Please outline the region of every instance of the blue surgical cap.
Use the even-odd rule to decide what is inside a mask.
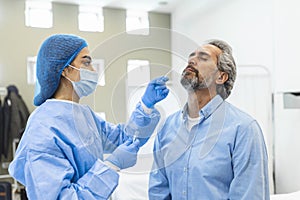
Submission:
[[[61,76],[63,69],[69,65],[75,58],[82,49],[87,46],[87,42],[83,39],[77,36],[68,34],[55,34],[46,39],[41,46],[37,58],[36,69],[37,81],[34,100],[34,105],[38,106],[53,96],[59,85]]]

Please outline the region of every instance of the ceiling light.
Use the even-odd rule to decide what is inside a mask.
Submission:
[[[167,5],[169,3],[166,1],[160,1],[158,4],[162,6]]]

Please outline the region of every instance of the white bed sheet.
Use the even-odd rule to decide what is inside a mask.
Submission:
[[[270,200],[300,200],[300,191],[296,191],[298,192],[294,192],[286,194],[280,194],[272,195],[270,196]]]

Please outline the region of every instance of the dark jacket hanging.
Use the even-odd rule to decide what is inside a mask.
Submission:
[[[29,112],[27,107],[16,87],[12,85],[7,87],[7,91],[8,93],[6,97],[5,97],[3,110],[4,112],[4,153],[3,151],[4,156],[10,160],[12,159],[12,143],[13,139],[17,138],[20,139],[27,122],[27,120],[29,116]]]
[[[4,124],[3,111],[2,102],[0,98],[0,163],[1,161],[2,156],[1,156],[4,152]]]

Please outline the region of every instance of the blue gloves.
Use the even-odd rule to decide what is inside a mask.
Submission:
[[[140,142],[137,138],[133,143],[131,138],[129,138],[129,139],[119,146],[118,147],[106,160],[110,162],[121,169],[123,169],[134,166],[136,164],[137,160],[137,155],[139,148],[139,144]]]
[[[166,86],[166,81],[170,80],[167,78],[169,77],[161,76],[163,77],[159,77],[151,81],[150,82],[147,87],[145,92],[142,98],[142,102],[149,108],[153,108],[156,103],[164,99],[168,95],[169,91]]]

